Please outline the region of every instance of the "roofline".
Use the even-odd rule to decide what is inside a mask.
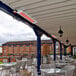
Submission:
[[[13,45],[17,44],[18,45],[23,45],[29,43],[36,43],[36,40],[32,40],[34,41],[15,41],[7,42],[3,44],[2,45],[2,46],[7,45]],[[44,42],[52,44],[51,40],[42,40],[42,43],[46,43]]]

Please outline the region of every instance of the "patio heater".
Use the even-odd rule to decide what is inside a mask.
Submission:
[[[69,42],[68,37],[66,40],[66,44],[70,43]]]

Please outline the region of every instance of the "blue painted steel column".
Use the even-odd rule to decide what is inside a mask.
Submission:
[[[71,46],[71,56],[73,56],[73,46]]]
[[[54,51],[54,62],[56,59],[56,40],[53,39]]]
[[[41,61],[41,40],[39,36],[37,36],[37,71],[39,76],[41,73],[40,69]]]
[[[9,12],[7,13],[13,15],[13,9],[12,9],[8,6],[2,2],[0,0],[0,6],[1,10],[6,11],[4,12]]]
[[[34,28],[34,31],[37,37],[37,71],[38,75],[41,75],[40,67],[41,65],[41,37],[43,33],[38,30],[40,29]]]
[[[62,44],[60,42],[60,60],[62,60]]]
[[[64,56],[66,56],[66,46],[64,44]]]

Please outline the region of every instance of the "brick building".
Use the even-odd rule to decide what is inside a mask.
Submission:
[[[23,55],[30,56],[35,55],[36,57],[37,53],[37,42],[35,41],[14,41],[12,42],[7,42],[3,44],[2,45],[2,51],[3,55]],[[42,40],[41,43],[41,54],[44,55],[51,54],[49,53],[53,50],[52,47],[52,41],[50,40]]]

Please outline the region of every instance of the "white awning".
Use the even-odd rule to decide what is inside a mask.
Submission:
[[[63,41],[65,44],[65,42],[67,38],[67,36],[69,40],[72,45],[76,45],[76,0],[1,0],[12,8],[14,9],[21,10],[27,13],[38,22],[36,24],[40,27],[46,31],[50,34],[51,34],[55,35],[58,39]],[[61,26],[63,31],[64,31],[63,37],[61,38],[59,38],[58,31],[60,27]]]

